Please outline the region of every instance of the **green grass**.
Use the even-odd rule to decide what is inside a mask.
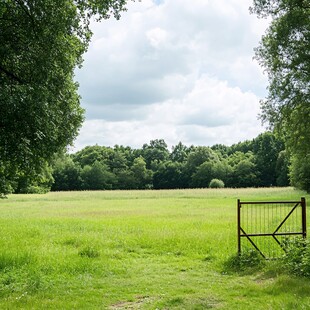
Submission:
[[[310,279],[296,278],[286,274],[277,263],[270,262],[261,268],[239,273],[225,268],[225,263],[236,253],[237,245],[236,210],[237,198],[244,200],[297,200],[306,194],[290,188],[269,189],[219,189],[148,191],[117,191],[50,193],[45,195],[11,195],[8,200],[0,200],[0,309],[212,309],[310,309]]]

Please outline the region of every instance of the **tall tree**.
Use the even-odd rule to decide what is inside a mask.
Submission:
[[[277,177],[276,181],[276,185],[279,186],[286,186],[290,185],[289,174],[289,162],[287,154],[288,153],[284,150],[278,154],[276,165],[275,171],[276,169],[276,177]]]
[[[187,187],[185,181],[183,177],[184,164],[180,162],[175,162],[168,160],[170,161],[161,162],[158,167],[157,171],[154,174],[153,180],[154,188],[157,189],[170,189],[183,188]]]
[[[152,163],[159,163],[159,162],[167,160],[169,157],[169,152],[168,147],[166,143],[163,139],[154,139],[156,140],[151,140],[149,144],[144,144],[142,148],[142,155],[146,162],[147,167],[148,169],[152,168]]]
[[[262,103],[262,119],[266,121],[280,133],[284,138],[289,151],[293,155],[295,164],[294,167],[298,167],[298,159],[304,160],[310,152],[310,137],[308,124],[310,120],[310,26],[309,18],[310,14],[310,5],[309,0],[254,0],[252,11],[262,17],[268,16],[272,16],[272,21],[266,33],[263,37],[260,45],[256,50],[256,57],[262,66],[266,70],[269,79],[268,96]]]
[[[0,170],[0,193],[4,193],[8,188],[8,183],[18,171],[28,174],[41,169],[54,153],[64,148],[73,141],[77,134],[83,120],[83,111],[79,103],[79,96],[77,92],[77,84],[74,80],[74,69],[82,64],[82,55],[87,49],[91,35],[89,26],[91,17],[95,15],[97,19],[107,18],[112,14],[118,18],[120,13],[124,8],[126,0],[17,0],[6,0],[0,2],[0,151],[0,166],[5,167]]]
[[[194,146],[187,147],[186,145],[182,144],[182,142],[179,142],[178,144],[172,147],[172,151],[170,154],[170,159],[175,162],[179,162],[183,163],[186,162],[188,155],[194,148]]]
[[[81,166],[82,168],[87,165],[91,166],[92,165],[97,161],[101,162],[102,163],[109,164],[111,158],[113,157],[114,151],[112,148],[104,146],[95,145],[93,146],[87,146],[73,155],[73,160],[74,162],[78,162]]]
[[[252,144],[253,146],[253,151],[255,159],[254,161],[256,165],[257,170],[260,172],[259,183],[258,185],[267,187],[270,186],[275,186],[277,183],[277,174],[276,170],[277,162],[279,154],[284,148],[283,142],[279,139],[277,139],[275,135],[270,132],[266,132],[261,134],[253,140]]]
[[[51,189],[56,191],[82,190],[82,183],[81,172],[82,170],[79,163],[74,162],[70,156],[61,154],[54,160],[53,165],[53,174],[54,182]]]
[[[91,166],[86,165],[82,170],[81,175],[83,182],[83,189],[88,190],[101,190],[112,189],[114,184],[116,183],[116,178],[114,174],[110,172],[108,167],[106,165],[97,161]]]
[[[152,171],[146,168],[146,163],[142,156],[135,158],[133,164],[131,168],[131,172],[133,173],[134,179],[134,188],[143,189],[149,187],[151,187],[152,181]]]
[[[185,169],[187,174],[189,178],[191,177],[193,173],[195,173],[198,167],[202,164],[207,161],[211,161],[215,162],[219,160],[219,158],[217,154],[209,147],[203,146],[199,146],[194,148],[193,149],[189,154],[186,163]]]

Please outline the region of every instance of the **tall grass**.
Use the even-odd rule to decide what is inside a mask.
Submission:
[[[11,195],[8,200],[0,201],[0,298],[0,308],[7,309],[204,309],[212,308],[223,309],[306,309],[310,304],[309,292],[310,280],[295,278],[287,275],[277,265],[269,264],[263,268],[246,273],[230,272],[224,265],[237,250],[236,226],[236,199],[249,200],[263,200],[298,199],[306,193],[289,189],[221,189],[146,191],[116,191],[51,193],[44,195]]]

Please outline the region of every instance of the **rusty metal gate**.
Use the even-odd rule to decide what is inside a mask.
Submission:
[[[283,201],[261,202],[244,202],[238,199],[237,204],[238,214],[237,212],[238,228],[238,251],[240,254],[242,250],[248,248],[255,248],[263,257],[267,259],[279,257],[285,250],[284,244],[286,239],[298,236],[306,238],[306,201],[304,197],[299,201]]]

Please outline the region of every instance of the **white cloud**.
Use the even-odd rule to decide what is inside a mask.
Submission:
[[[212,145],[218,143],[231,144],[258,135],[262,130],[256,116],[259,110],[258,98],[252,93],[244,93],[238,88],[229,87],[226,82],[204,76],[197,81],[190,92],[183,98],[152,104],[145,107],[136,107],[135,111],[138,115],[143,109],[141,120],[131,120],[121,121],[87,120],[82,130],[77,148],[90,144],[112,145],[117,144],[130,145],[138,148],[152,139],[163,138],[171,146],[181,141],[186,144],[203,145]]]
[[[219,0],[215,1],[199,0],[166,0],[158,1],[144,0],[140,2],[130,3],[128,11],[124,13],[120,21],[110,20],[97,24],[93,24],[94,36],[88,52],[85,56],[84,68],[77,73],[83,105],[86,109],[86,121],[76,142],[76,149],[96,143],[104,145],[124,144],[138,147],[152,139],[163,138],[171,145],[181,141],[188,144],[204,144],[223,143],[228,144],[255,137],[262,129],[256,118],[259,111],[259,96],[265,95],[266,79],[258,65],[253,60],[253,48],[257,46],[261,35],[266,26],[266,21],[257,19],[249,14],[247,1],[236,0]]]
[[[147,39],[148,39],[151,45],[152,46],[157,49],[159,49],[167,43],[168,38],[168,34],[165,30],[158,27],[156,27],[146,32]]]

